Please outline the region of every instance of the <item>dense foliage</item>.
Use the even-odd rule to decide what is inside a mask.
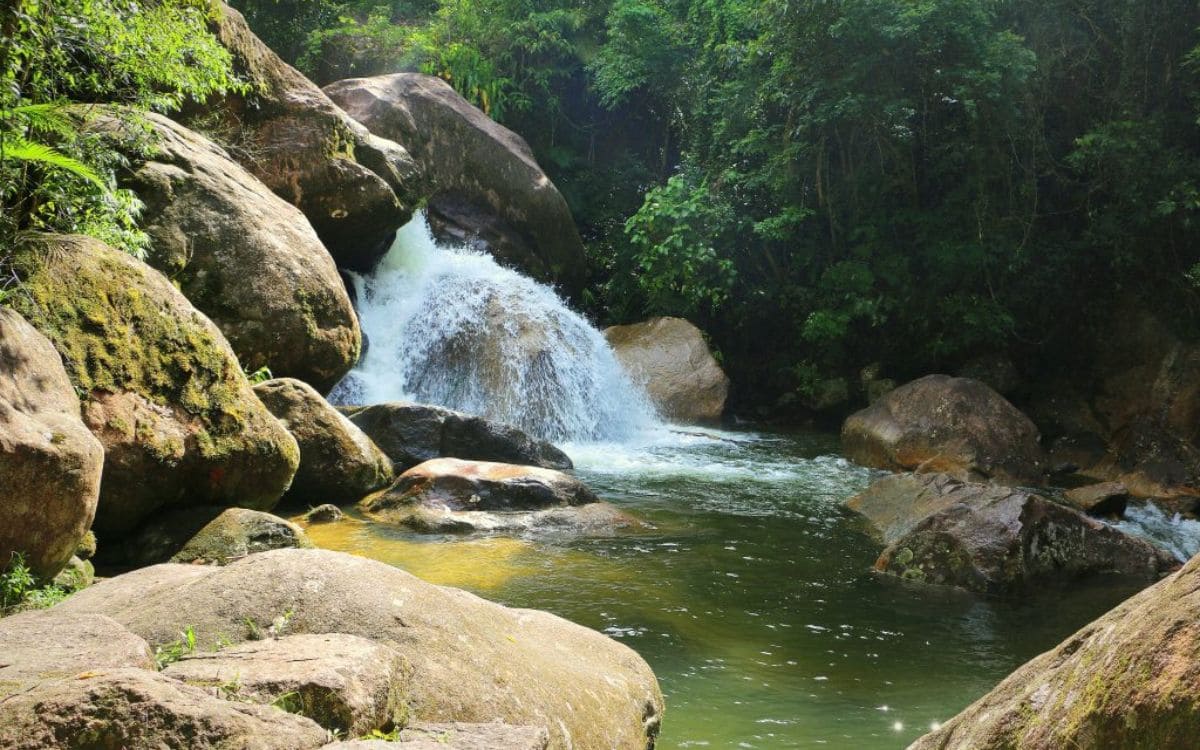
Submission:
[[[115,172],[124,161],[111,140],[91,131],[87,121],[94,105],[120,105],[125,118],[136,121],[142,111],[172,111],[186,102],[241,87],[232,72],[230,55],[207,29],[216,8],[203,0],[158,0],[147,3],[130,0],[6,0],[0,9],[0,262],[21,231],[50,231],[89,234],[137,255],[144,251],[148,240],[135,224],[140,206],[134,194],[116,187]]]
[[[896,377],[955,367],[979,352],[1009,350],[1025,362],[1071,350],[1123,297],[1138,295],[1186,334],[1200,321],[1200,245],[1196,222],[1200,198],[1200,139],[1197,124],[1200,6],[1180,0],[607,0],[584,4],[555,0],[347,0],[240,0],[254,26],[320,81],[413,68],[440,75],[489,112],[525,136],[570,201],[591,249],[594,283],[586,303],[596,316],[615,322],[661,313],[687,315],[711,332],[743,394],[800,402],[824,377],[853,375],[871,361]]]

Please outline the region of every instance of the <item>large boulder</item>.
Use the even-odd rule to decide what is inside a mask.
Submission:
[[[94,527],[102,540],[121,536],[158,508],[175,505],[234,505],[264,510],[272,508],[288,487],[300,460],[296,442],[255,396],[235,356],[219,329],[199,312],[161,274],[129,256],[90,238],[42,235],[14,251],[12,261],[24,284],[24,294],[14,295],[13,304],[52,343],[64,360],[70,380],[82,399],[84,421],[105,447],[105,463]]]
[[[876,569],[914,581],[956,586],[977,592],[997,594],[1019,592],[1036,583],[1071,580],[1085,575],[1111,575],[1149,583],[1178,564],[1169,553],[1073,510],[1026,491],[987,484],[964,483],[942,474],[886,476],[848,502],[848,507],[864,516],[887,545],[875,564]]]
[[[595,502],[574,506],[558,506],[532,511],[499,511],[455,510],[443,505],[390,503],[384,502],[368,503],[370,516],[375,520],[397,525],[418,533],[437,534],[468,534],[472,533],[526,535],[532,534],[560,536],[611,536],[620,529],[644,528],[645,524],[609,503]]]
[[[405,724],[407,708],[403,701],[407,692],[410,669],[405,659],[390,647],[356,636],[333,634],[288,635],[240,644],[214,652],[194,652],[167,666],[162,673],[190,685],[221,688],[227,698],[263,704],[284,705],[330,730],[356,736]]]
[[[327,391],[356,363],[362,343],[357,319],[334,262],[301,211],[277,196],[212,141],[157,114],[145,116],[152,132],[149,157],[133,153],[134,165],[125,182],[145,204],[141,225],[153,240],[148,262],[174,280],[192,303],[220,327],[247,371],[267,367],[276,375],[298,378]],[[125,137],[128,128],[117,116],[102,115],[91,125]]]
[[[256,385],[254,390],[260,399],[297,440],[300,451],[300,466],[286,497],[288,501],[317,505],[326,503],[345,504],[355,502],[374,491],[387,487],[394,478],[391,461],[360,428],[330,405],[310,386],[293,379],[275,379]]]
[[[187,748],[191,750],[226,750],[233,748],[260,750],[309,750],[321,746],[328,737],[327,731],[309,719],[284,712],[278,708],[222,699],[205,689],[190,686],[166,676],[142,669],[92,669],[73,678],[48,681],[0,702],[0,746],[7,750],[92,749],[157,750],[161,748]]]
[[[909,470],[950,473],[964,480],[1020,484],[1038,484],[1043,475],[1045,459],[1039,443],[1039,432],[1030,420],[1000,395],[979,381],[942,375],[930,375],[897,388],[868,407],[850,416],[842,427],[842,446],[846,457],[867,466],[898,471]]]
[[[700,330],[683,318],[661,317],[635,324],[611,327],[605,330],[604,334],[621,364],[635,382],[645,388],[656,408],[663,417],[678,422],[713,422],[719,420],[723,412],[729,385],[728,379],[711,353]]]
[[[387,250],[396,229],[410,219],[413,207],[424,194],[418,167],[402,146],[374,136],[342,111],[313,83],[281,59],[253,34],[240,13],[223,4],[212,29],[232,55],[236,71],[250,83],[252,89],[244,95],[231,95],[188,111],[187,122],[214,132],[218,141],[228,145],[233,156],[280,197],[300,208],[341,267],[368,271]]]
[[[320,550],[280,550],[254,555],[226,567],[163,565],[145,568],[93,585],[57,606],[62,613],[104,613],[154,644],[172,643],[181,629],[191,625],[198,643],[245,642],[268,623],[282,622],[289,634],[342,633],[361,636],[392,647],[409,660],[413,669],[407,701],[413,721],[503,722],[547,728],[553,748],[642,749],[652,747],[664,705],[653,672],[633,650],[598,633],[543,612],[509,609],[457,590],[431,585],[386,564],[348,555]]]
[[[0,477],[0,573],[8,567],[15,552],[23,555],[25,563],[37,577],[51,578],[67,564],[92,524],[98,501],[104,450],[83,423],[79,401],[60,357],[48,340],[14,311],[0,307]]]
[[[933,732],[912,743],[909,750],[1056,750],[1063,748],[1190,750],[1200,735],[1200,622],[1200,560],[1197,556],[1175,574],[1135,596],[1072,635],[1055,648],[1025,664],[983,697]]]
[[[515,463],[560,470],[573,468],[570,458],[551,443],[533,438],[515,427],[439,407],[405,402],[391,402],[362,407],[343,407],[343,411],[355,425],[362,429],[390,458],[399,472],[433,458],[450,457],[470,460]]]
[[[254,553],[275,549],[312,547],[311,543],[296,524],[268,513],[241,508],[205,507],[167,509],[152,516],[125,543],[125,562],[140,566],[166,562],[208,564],[225,564]]]
[[[432,185],[427,210],[433,228],[443,236],[463,241],[477,240],[498,258],[543,281],[560,283],[572,291],[582,289],[586,268],[584,248],[564,198],[536,162],[530,149],[521,137],[490,119],[441,79],[409,72],[370,78],[349,79],[326,86],[324,92],[373,133],[403,144],[422,166]]]
[[[0,618],[0,706],[11,696],[25,691],[43,682],[70,678],[90,670],[128,668],[155,669],[154,657],[147,642],[110,618],[95,614],[63,614],[53,610],[38,610]]]
[[[546,750],[549,746],[549,735],[543,727],[514,726],[498,722],[469,724],[460,722],[446,723],[419,723],[408,726],[399,732],[396,739],[380,740],[357,740],[329,745],[320,750],[395,750],[397,744],[404,750]]]

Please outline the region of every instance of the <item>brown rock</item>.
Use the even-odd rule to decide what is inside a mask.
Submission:
[[[1044,461],[1037,429],[1032,422],[1001,396],[979,381],[940,375],[930,375],[897,388],[869,407],[850,416],[842,426],[842,449],[848,458],[863,465],[897,471],[907,470],[948,473],[965,480],[989,480],[1003,483],[1034,484],[1041,479]]]
[[[0,705],[11,696],[29,689],[39,683],[74,677],[89,670],[127,668],[154,669],[154,658],[147,642],[106,616],[91,614],[64,614],[54,610],[40,610],[21,613],[0,619]]]
[[[256,398],[231,348],[215,325],[195,309],[158,271],[91,238],[45,235],[18,249],[11,259],[24,280],[26,294],[15,295],[14,304],[62,355],[71,384],[84,396],[83,421],[104,446],[105,463],[94,527],[101,539],[120,537],[161,506],[236,505],[258,509],[271,509],[288,487],[300,459],[295,441]]]
[[[1191,750],[1200,734],[1200,634],[1200,557],[1192,559],[1181,571],[1138,594],[1072,635],[1056,648],[1026,663],[990,692],[938,729],[913,743],[909,750],[1058,750],[1062,748],[1153,748],[1157,750]]]
[[[296,377],[327,391],[356,363],[362,344],[356,315],[332,258],[302,212],[273,193],[209,139],[152,113],[146,117],[152,131],[152,156],[137,157],[127,183],[145,203],[141,225],[153,240],[148,262],[174,280],[192,303],[219,326],[248,372],[267,366],[276,376]],[[108,114],[96,118],[89,124],[121,135],[127,126]]]
[[[297,441],[300,451],[300,465],[286,498],[290,501],[309,504],[330,503],[343,504],[355,502],[374,491],[387,487],[394,478],[391,461],[362,430],[326,402],[313,388],[302,382],[290,379],[275,379],[256,385],[254,391],[267,408],[280,420]]]
[[[95,584],[58,605],[60,612],[103,612],[156,645],[173,641],[181,629],[191,624],[200,643],[214,643],[220,635],[241,643],[250,635],[245,622],[270,623],[290,611],[285,628],[290,634],[343,632],[388,644],[408,658],[413,668],[410,708],[414,721],[488,722],[498,719],[510,724],[547,727],[554,747],[642,749],[652,746],[663,707],[655,678],[643,659],[627,647],[590,630],[542,612],[509,609],[456,590],[430,585],[392,566],[362,558],[321,550],[279,550],[251,556],[226,567],[165,565],[142,569]]]
[[[1123,512],[1130,495],[1128,489],[1119,482],[1107,482],[1076,488],[1063,493],[1064,500],[1073,507],[1083,512],[1095,515],[1119,515]]]
[[[10,750],[49,750],[83,748],[121,748],[125,750],[157,750],[161,748],[186,748],[190,750],[226,750],[234,747],[249,750],[310,750],[326,742],[327,732],[311,720],[270,707],[223,700],[202,689],[191,687],[165,676],[144,669],[92,669],[73,678],[45,682],[33,689],[0,702],[0,746]]]
[[[718,421],[723,413],[729,385],[728,379],[710,352],[701,331],[687,321],[680,318],[661,317],[635,324],[608,328],[603,332],[620,363],[635,382],[645,388],[659,413],[667,419],[685,423]]]
[[[0,307],[0,475],[3,485],[0,492],[0,572],[6,569],[17,552],[36,576],[51,579],[70,559],[90,528],[97,508],[104,450],[82,421],[79,401],[60,357],[50,342],[14,311]]]
[[[478,110],[439,78],[412,73],[344,80],[325,87],[325,92],[371,132],[403,144],[420,163],[433,186],[427,209],[433,229],[444,237],[464,241],[476,240],[500,259],[543,281],[561,283],[573,292],[582,288],[586,267],[583,245],[564,198],[538,165],[525,141]]]
[[[198,507],[170,510],[156,514],[127,542],[127,560],[139,566],[150,565],[163,562],[225,564],[254,553],[275,549],[312,547],[311,543],[300,528],[291,522],[268,513],[240,508]]]
[[[221,120],[216,139],[229,145],[231,154],[275,193],[301,209],[340,267],[368,271],[388,249],[395,230],[409,220],[413,207],[424,194],[418,167],[402,146],[374,136],[343,112],[314,84],[282,60],[252,33],[241,14],[224,4],[213,31],[232,54],[236,69],[255,87],[246,96],[230,96],[196,109],[188,121],[210,123],[215,113]]]
[[[597,502],[598,498],[580,481],[562,472],[537,467],[487,462],[475,462],[442,457],[425,462],[403,473],[388,491],[368,499],[362,507],[369,512],[376,513],[416,505],[455,511],[524,510],[558,506],[582,505]]]
[[[558,507],[528,512],[453,511],[446,508],[421,505],[388,507],[373,514],[378,519],[423,533],[443,534],[552,532],[579,535],[609,535],[618,529],[645,526],[641,521],[605,502],[593,502],[587,504],[569,507]]]
[[[240,644],[212,653],[194,653],[168,666],[162,673],[192,686],[218,688],[223,697],[263,704],[283,702],[294,712],[314,720],[324,728],[357,737],[405,721],[407,710],[404,699],[411,670],[403,657],[391,648],[357,636],[324,634],[320,635],[292,635]]]

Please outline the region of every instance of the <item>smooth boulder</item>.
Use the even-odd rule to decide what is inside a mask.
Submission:
[[[297,441],[300,452],[300,466],[285,497],[290,502],[318,505],[327,503],[340,504],[354,503],[372,492],[388,487],[394,478],[392,462],[361,429],[325,401],[319,393],[307,384],[293,379],[275,379],[258,384],[253,388],[260,400],[284,425]]]
[[[576,478],[558,471],[538,467],[447,458],[429,460],[404,472],[387,492],[369,498],[364,504],[365,509],[375,512],[399,506],[421,505],[459,511],[531,510],[557,506],[571,506],[599,502],[595,494]]]
[[[1064,640],[1060,645],[1026,663],[985,696],[910,746],[909,750],[1056,750],[1064,748],[1191,750],[1200,734],[1200,635],[1200,560],[1197,556],[1175,574],[1131,598]]]
[[[270,189],[303,212],[340,267],[366,272],[386,253],[396,229],[410,220],[413,208],[425,194],[419,167],[401,145],[374,136],[335,105],[317,86],[285,62],[254,35],[241,14],[223,3],[212,24],[213,32],[230,52],[236,69],[251,85],[252,90],[186,109],[185,122],[215,131],[217,140],[228,145],[235,158]]]
[[[79,401],[60,356],[49,341],[15,311],[0,307],[0,478],[0,573],[7,569],[17,553],[36,576],[51,579],[67,564],[91,526],[98,504],[104,448],[83,423]]]
[[[334,634],[310,635],[306,634],[252,641],[213,652],[192,653],[165,668],[162,674],[198,687],[217,687],[230,699],[269,705],[285,705],[294,712],[314,720],[324,728],[354,736],[362,736],[374,730],[385,730],[405,722],[408,708],[403,703],[411,670],[403,657],[391,648],[357,636]]]
[[[393,462],[397,471],[403,471],[431,459],[443,457],[522,464],[560,470],[573,468],[570,458],[551,443],[534,438],[512,426],[439,407],[405,402],[391,402],[369,406],[341,408],[343,412],[379,446]]]
[[[287,613],[287,634],[346,633],[385,643],[404,655],[414,667],[408,701],[413,721],[482,723],[499,719],[509,724],[545,727],[551,734],[551,748],[642,749],[652,747],[663,709],[661,692],[647,663],[631,649],[596,632],[543,612],[509,609],[458,590],[431,585],[387,564],[339,553],[316,550],[280,550],[254,555],[225,567],[164,565],[141,569],[91,586],[57,606],[64,613],[104,613],[154,644],[174,642],[180,630],[191,625],[199,643],[214,643],[223,637],[239,644],[252,636],[248,622],[264,627]]]
[[[204,689],[190,686],[149,670],[126,668],[89,670],[73,678],[43,682],[32,689],[0,701],[0,746],[8,750],[45,750],[49,748],[120,748],[128,750],[157,750],[161,748],[186,748],[190,750],[228,750],[232,747],[259,750],[310,750],[324,744],[328,732],[311,720],[268,706],[225,700]]]
[[[310,541],[296,524],[268,513],[241,508],[198,507],[169,510],[154,515],[133,534],[125,544],[126,561],[139,566],[167,562],[184,563],[225,564],[254,553],[275,549],[312,547]]]
[[[710,351],[701,331],[689,322],[681,318],[661,317],[635,324],[610,327],[603,332],[618,360],[634,382],[645,388],[658,412],[669,420],[686,423],[718,421],[723,413],[730,382]]]
[[[25,292],[14,296],[12,303],[54,346],[63,359],[70,381],[82,399],[84,422],[105,448],[105,462],[94,526],[101,540],[119,538],[156,510],[165,506],[220,505],[270,510],[287,489],[300,461],[296,442],[257,399],[234,354],[218,328],[192,306],[166,278],[148,266],[93,239],[79,236],[39,235],[15,250],[12,263],[23,279]]]
[[[188,300],[220,327],[247,371],[268,367],[277,376],[296,377],[326,392],[356,363],[362,345],[357,319],[335,263],[301,211],[278,196],[209,139],[157,114],[145,117],[150,129],[149,156],[133,151],[131,172],[122,180],[145,204],[140,224],[153,241],[147,262],[175,281]],[[102,115],[88,124],[123,136],[129,128],[117,116]]]
[[[645,524],[609,503],[595,502],[574,506],[555,507],[532,511],[502,511],[454,510],[444,506],[398,504],[389,506],[385,501],[370,512],[374,518],[421,533],[438,534],[467,534],[476,533],[499,534],[560,534],[573,536],[610,535],[619,530],[643,528]]]
[[[982,593],[1006,594],[1024,591],[1030,586],[1088,576],[1110,575],[1150,583],[1177,565],[1172,555],[1146,542],[1030,492],[996,485],[961,482],[945,475],[902,475],[884,478],[848,502],[848,508],[866,517],[887,545],[875,564],[876,569],[911,581],[955,586]]]
[[[444,79],[413,73],[400,73],[370,78],[349,79],[329,85],[323,90],[338,104],[373,133],[403,144],[419,162],[431,184],[426,210],[435,231],[445,238],[468,242],[476,241],[501,260],[543,281],[560,283],[574,293],[582,288],[587,270],[584,248],[565,199],[536,162],[527,142],[466,101]]]
[[[845,420],[841,433],[843,453],[851,460],[870,467],[892,470],[948,473],[964,480],[1019,484],[1037,484],[1043,475],[1045,460],[1036,426],[1009,402],[980,381],[941,375],[930,375],[901,386]]]
[[[498,722],[470,724],[455,722],[451,723],[417,723],[404,728],[394,740],[357,740],[329,745],[320,750],[393,750],[398,744],[405,750],[546,750],[549,746],[549,735],[543,727],[515,726]]]

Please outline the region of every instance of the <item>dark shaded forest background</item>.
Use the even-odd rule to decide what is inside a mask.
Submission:
[[[319,83],[411,69],[443,77],[475,104],[525,137],[570,204],[589,250],[591,284],[577,304],[605,325],[659,315],[687,316],[708,332],[737,388],[737,408],[778,416],[814,405],[832,378],[857,383],[859,369],[874,362],[895,379],[953,369],[982,354],[1007,353],[1031,376],[1087,355],[1118,306],[1135,299],[1186,338],[1195,338],[1200,311],[1200,128],[1200,4],[1176,0],[602,0],[582,4],[557,0],[234,0],[263,40]]]

